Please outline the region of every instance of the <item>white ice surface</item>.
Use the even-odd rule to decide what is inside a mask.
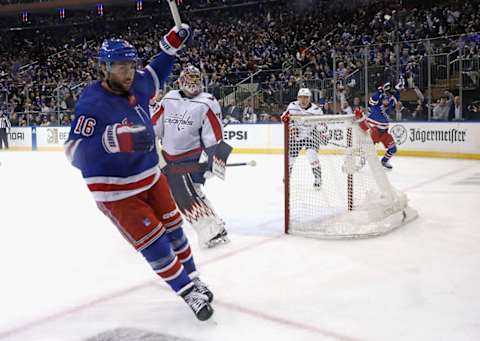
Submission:
[[[194,233],[186,227],[203,280],[210,285],[216,296],[214,322],[199,323],[182,301],[172,293],[150,269],[147,263],[123,239],[116,229],[98,210],[79,173],[67,163],[62,153],[0,153],[0,340],[41,341],[93,340],[96,335],[121,328],[131,328],[191,340],[450,340],[480,340],[480,161],[412,158],[393,158],[395,170],[388,175],[395,187],[406,191],[420,218],[386,236],[372,239],[347,241],[323,241],[283,235],[282,156],[232,155],[233,162],[255,159],[259,166],[228,169],[226,182],[211,180],[205,191],[227,223],[232,244],[208,251],[198,250]]]

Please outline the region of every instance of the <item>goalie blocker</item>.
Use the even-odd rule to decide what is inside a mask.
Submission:
[[[216,213],[211,204],[202,191],[201,186],[209,176],[214,175],[224,180],[225,176],[226,162],[233,148],[226,143],[222,141],[216,145],[208,148],[203,153],[199,160],[193,159],[186,159],[179,162],[163,162],[162,171],[166,176],[172,193],[179,209],[185,218],[197,232],[199,244],[201,248],[210,248],[222,243],[228,242],[226,235],[225,224]]]

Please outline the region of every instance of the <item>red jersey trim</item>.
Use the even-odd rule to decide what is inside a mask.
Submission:
[[[222,141],[223,136],[222,135],[222,130],[219,122],[217,117],[211,109],[209,109],[207,113],[207,118],[209,119],[210,125],[211,125],[217,141],[218,142]]]
[[[154,115],[152,118],[152,124],[155,125],[156,125],[157,122],[160,118],[164,111],[164,108],[162,104],[159,109]]]

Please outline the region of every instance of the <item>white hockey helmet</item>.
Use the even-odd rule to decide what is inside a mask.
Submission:
[[[179,79],[179,84],[180,90],[182,90],[187,96],[192,97],[197,96],[202,90],[202,75],[199,69],[193,65],[189,64],[181,71]]]
[[[307,88],[300,88],[298,92],[297,97],[303,96],[310,97],[312,96],[312,95],[311,91]]]

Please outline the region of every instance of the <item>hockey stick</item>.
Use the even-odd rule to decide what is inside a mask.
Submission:
[[[179,174],[183,174],[199,172],[204,172],[208,170],[208,164],[206,163],[189,162],[189,163],[176,164],[172,164],[168,165],[168,172]],[[247,166],[256,167],[256,161],[252,159],[252,161],[240,163],[232,163],[224,165],[227,167],[232,167]],[[160,167],[163,168],[165,167]]]
[[[174,20],[176,28],[179,30],[181,28],[181,24],[182,22],[179,13],[177,5],[176,0],[167,0],[169,4],[170,10]]]
[[[255,167],[256,165],[256,161],[254,160],[250,160],[252,161],[239,163],[234,163],[226,164],[226,167],[231,167],[244,166],[248,166]]]

